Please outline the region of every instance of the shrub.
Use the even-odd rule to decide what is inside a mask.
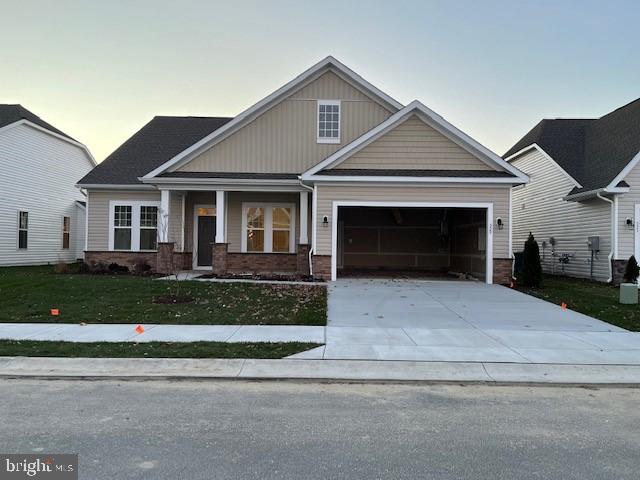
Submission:
[[[137,258],[134,263],[132,270],[135,275],[146,275],[151,273],[152,266],[143,258]]]
[[[522,272],[520,276],[522,285],[529,287],[539,287],[542,282],[542,270],[539,253],[539,246],[531,232],[524,246],[523,263]]]
[[[626,266],[624,276],[624,283],[637,283],[637,280],[640,275],[640,268],[633,254],[629,259]]]
[[[119,263],[113,263],[109,264],[108,268],[109,272],[114,273],[127,273],[129,270],[127,266],[118,264]]]
[[[104,274],[109,273],[109,270],[107,264],[103,262],[92,262],[90,266],[90,272],[93,274]]]

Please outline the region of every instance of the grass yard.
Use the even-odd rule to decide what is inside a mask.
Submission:
[[[0,340],[0,356],[62,357],[117,358],[248,358],[271,359],[281,358],[319,346],[312,343],[234,343],[212,342],[184,342],[180,343],[166,342],[133,343],[129,342],[105,342],[85,343],[42,341],[22,341]]]
[[[521,291],[556,304],[566,303],[568,308],[604,321],[617,326],[633,331],[640,331],[640,305],[623,305],[618,303],[619,295],[619,289],[604,283],[564,277],[545,275],[542,288],[536,289],[519,288]]]
[[[179,282],[179,295],[194,297],[193,303],[177,304],[152,304],[153,297],[175,293],[170,286],[176,282],[154,280],[146,277],[72,274],[56,274],[52,266],[33,267],[10,267],[0,268],[0,322],[121,323],[194,324],[317,325],[326,325],[326,287],[310,285],[258,285],[243,283],[221,283],[190,281]],[[59,316],[53,317],[50,313],[51,308],[59,310]]]

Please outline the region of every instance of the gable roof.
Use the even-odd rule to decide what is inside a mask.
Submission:
[[[380,124],[342,148],[324,160],[302,174],[302,180],[311,180],[326,174],[326,170],[342,162],[403,122],[412,115],[416,115],[428,125],[485,163],[497,170],[507,172],[511,178],[517,179],[519,183],[528,181],[528,177],[516,168],[463,132],[458,129],[443,118],[420,102],[415,100]],[[491,177],[490,173],[487,177]]]
[[[332,71],[353,84],[390,110],[394,112],[402,108],[402,104],[377,88],[332,56],[328,56],[308,69],[286,84],[271,94],[239,114],[222,128],[208,135],[182,151],[178,152],[170,159],[144,175],[145,180],[151,179],[172,168],[178,167],[211,147],[244,126],[306,84],[327,71]]]
[[[640,98],[597,119],[545,119],[540,122],[510,149],[503,156],[511,161],[535,143],[540,147],[572,177],[581,184],[583,188],[575,187],[569,195],[600,189],[616,187],[621,180],[620,175],[640,151]]]
[[[77,183],[81,185],[142,185],[138,178],[161,165],[183,150],[222,126],[229,122],[232,118],[220,117],[190,117],[156,116]]]
[[[0,128],[4,127],[22,120],[26,120],[45,129],[71,140],[76,141],[73,138],[46,122],[36,115],[19,104],[0,104]]]

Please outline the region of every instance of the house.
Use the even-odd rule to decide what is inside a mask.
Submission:
[[[504,156],[509,163],[530,176],[530,183],[513,188],[513,237],[516,250],[521,250],[529,232],[533,233],[540,245],[543,268],[546,272],[620,283],[629,256],[640,254],[640,237],[637,223],[640,218],[640,169],[637,165],[640,158],[640,98],[597,119],[547,119],[540,122],[508,151]]]
[[[48,264],[60,261],[69,262],[82,258],[85,247],[85,196],[74,186],[78,176],[88,173],[96,164],[90,152],[85,146],[51,125],[20,105],[0,104],[0,202],[0,266]]]
[[[116,262],[130,265],[143,260],[159,271],[169,271],[172,262],[182,268],[210,270],[219,275],[231,272],[299,272],[329,279],[356,273],[417,271],[427,275],[464,274],[490,282],[508,282],[511,276],[510,211],[510,186],[527,182],[527,176],[416,100],[404,106],[334,58],[329,56],[234,118],[206,117],[155,117],[77,184],[88,193],[88,243],[85,255],[88,262]]]

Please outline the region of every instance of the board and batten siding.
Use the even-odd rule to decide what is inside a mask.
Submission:
[[[92,169],[93,165],[82,148],[25,124],[21,124],[0,130],[0,168],[2,172],[0,179],[0,265],[34,265],[60,262],[71,262],[83,257],[84,241],[84,229],[81,233],[83,238],[78,239],[79,209],[75,201],[84,201],[85,197],[75,186],[75,182]],[[18,211],[28,211],[28,249],[18,249]],[[70,249],[62,249],[63,216],[71,217]],[[77,245],[82,245],[81,249],[77,250]]]
[[[502,230],[494,228],[493,239],[493,258],[509,258],[508,241],[509,186],[493,187],[453,186],[382,186],[376,185],[354,186],[330,185],[317,185],[316,243],[315,247],[317,255],[331,255],[331,248],[332,222],[337,220],[332,218],[333,201],[390,201],[456,203],[468,202],[481,203],[493,203],[494,222],[497,217],[503,218],[504,226]],[[322,225],[324,215],[328,217],[329,224],[328,228]]]
[[[489,166],[418,118],[413,115],[396,127],[334,167],[336,169],[425,169],[492,170]]]
[[[107,251],[109,248],[109,205],[111,200],[126,201],[155,201],[160,202],[160,191],[135,191],[115,190],[111,191],[103,190],[88,190],[88,217],[89,221],[88,230],[88,251]]]
[[[176,170],[180,171],[223,172],[301,173],[388,118],[392,113],[332,72],[327,72],[274,106],[245,126]],[[337,144],[317,144],[317,99],[341,100],[341,142]]]
[[[635,205],[640,203],[640,168],[637,164],[629,173],[625,179],[630,186],[629,192],[624,194],[620,194],[618,198],[618,219],[617,223],[618,233],[618,259],[627,260],[631,255],[635,255],[635,233],[637,226],[636,224],[640,219],[635,217]],[[635,225],[630,228],[626,226],[626,218],[632,219]]]
[[[587,241],[587,236],[600,236],[600,251],[593,263],[593,275],[596,280],[605,281],[609,278],[608,256],[611,250],[610,220],[611,216],[611,204],[598,199],[581,202],[569,202],[562,199],[576,186],[558,166],[537,150],[533,150],[510,163],[531,177],[527,185],[514,188],[512,193],[513,237],[513,248],[515,252],[522,251],[530,231],[538,242],[543,269],[546,273],[563,274],[563,266],[559,261],[559,256],[566,253],[573,255],[568,264],[564,264],[564,274],[575,277],[589,278],[591,269],[591,253]],[[555,239],[555,247],[556,256],[552,255],[551,237]]]

